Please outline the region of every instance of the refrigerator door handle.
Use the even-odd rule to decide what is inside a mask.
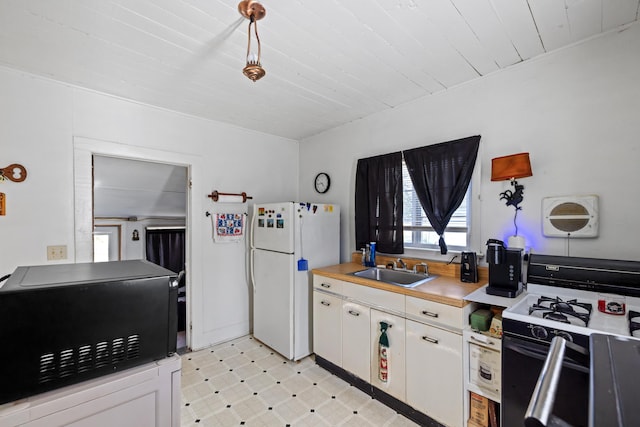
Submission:
[[[251,247],[250,252],[250,274],[254,295],[256,291],[255,279],[254,270],[255,270],[254,265],[255,261],[255,249]]]
[[[254,242],[255,220],[256,222],[256,209],[257,209],[254,204],[254,212],[252,218],[251,217],[250,235],[249,239],[250,243],[250,247],[253,248],[255,247]]]

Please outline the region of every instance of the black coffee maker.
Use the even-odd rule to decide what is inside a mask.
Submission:
[[[506,248],[503,241],[495,239],[489,239],[487,242],[487,261],[489,265],[489,282],[486,291],[487,294],[511,298],[515,298],[523,291],[521,278],[523,250]]]

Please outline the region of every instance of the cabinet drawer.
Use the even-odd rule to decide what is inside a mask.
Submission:
[[[456,329],[462,330],[464,326],[464,311],[460,308],[418,298],[406,296],[406,311],[408,315],[416,319],[429,323],[436,323]]]
[[[405,306],[405,295],[357,284],[346,282],[342,282],[342,292],[345,297],[350,298],[375,306],[394,311],[404,312]]]
[[[332,292],[338,294],[342,293],[342,286],[344,282],[340,280],[335,279],[317,275],[313,275],[313,284],[314,288]]]

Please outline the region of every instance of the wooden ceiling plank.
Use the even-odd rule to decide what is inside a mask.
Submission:
[[[443,87],[430,73],[428,69],[433,62],[429,52],[422,49],[421,55],[418,55],[422,47],[417,40],[407,33],[404,27],[400,25],[376,3],[366,0],[349,0],[341,2],[342,6],[351,12],[353,19],[353,25],[357,25],[363,29],[358,33],[362,36],[357,38],[363,46],[370,46],[374,53],[390,59],[398,73],[429,93],[439,90]]]
[[[416,0],[420,10],[425,14],[430,25],[432,25],[464,59],[469,65],[473,67],[478,77],[500,69],[494,58],[489,55],[450,0]]]
[[[640,0],[605,0],[603,3],[603,21],[602,25],[603,31],[610,30],[619,26],[627,24],[637,20],[639,16]]]
[[[544,47],[546,52],[568,45],[572,42],[569,23],[564,1],[552,0],[529,0],[530,8]]]
[[[542,43],[528,5],[527,0],[490,0],[496,13],[519,55],[524,60],[529,59],[544,53]]]
[[[417,3],[399,3],[393,0],[376,0],[389,16],[404,27],[408,34],[415,39],[419,46],[414,56],[421,57],[422,67],[441,85],[443,89],[477,77],[478,73],[442,35],[429,20]]]
[[[397,71],[367,51],[362,49],[362,45],[355,43],[352,38],[340,32],[343,28],[336,25],[337,19],[331,20],[319,19],[315,10],[311,7],[297,7],[291,15],[299,18],[294,22],[288,21],[287,13],[278,13],[278,8],[272,13],[274,24],[270,25],[268,31],[274,35],[270,45],[275,46],[292,57],[301,60],[306,56],[313,67],[317,67],[332,79],[337,80],[368,96],[385,105],[392,105],[394,101],[387,93],[388,82],[393,81],[397,78]],[[288,37],[282,28],[293,28],[293,32],[299,36],[294,38]],[[287,43],[282,40],[288,39],[288,48],[280,48]],[[332,22],[332,27],[328,26],[327,22]],[[321,38],[317,38],[317,34],[321,34]],[[280,32],[285,35],[279,37]]]
[[[489,0],[452,0],[453,3],[489,55],[494,58],[501,68],[520,62],[521,58],[518,54],[501,22],[495,12]]]
[[[572,41],[578,41],[602,32],[602,6],[603,0],[565,0],[568,19],[571,33]]]
[[[406,60],[391,45],[375,32],[374,28],[355,16],[353,11],[348,9],[354,7],[350,2],[346,6],[342,2],[339,14],[335,10],[324,8],[322,4],[318,5],[314,3],[309,4],[310,7],[318,6],[313,10],[318,13],[319,19],[324,19],[333,24],[344,40],[349,42],[355,56],[361,56],[363,52],[370,54],[376,59],[372,64],[368,64],[371,71],[374,75],[383,70],[375,67],[378,62],[384,62],[394,73],[380,85],[386,103],[391,106],[399,105],[420,95],[426,94],[427,90],[409,76],[413,75],[417,79],[415,70],[409,68],[406,64]]]

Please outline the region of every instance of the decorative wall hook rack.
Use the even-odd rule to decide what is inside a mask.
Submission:
[[[242,203],[245,203],[248,199],[252,199],[252,197],[251,196],[247,196],[246,192],[238,193],[229,193],[219,192],[217,190],[206,196],[210,198],[215,202],[221,201],[224,199],[220,196],[228,196],[231,198],[242,198]],[[232,201],[236,201],[234,200],[229,200]],[[240,200],[237,201],[240,202]]]
[[[9,166],[0,169],[0,182],[6,179],[15,182],[21,182],[25,180],[27,176],[27,172],[26,168],[22,165],[18,164],[10,164]]]

